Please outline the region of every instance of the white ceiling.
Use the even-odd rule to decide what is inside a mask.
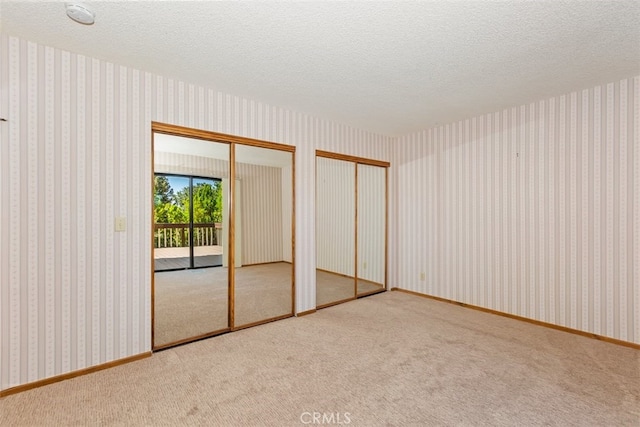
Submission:
[[[182,2],[83,2],[97,14],[94,26],[81,26],[66,17],[63,2],[11,2],[0,0],[0,24],[3,32],[52,46],[173,77],[387,135],[398,135],[614,80],[640,74],[640,1],[517,1],[495,2],[472,1],[390,2]]]
[[[153,139],[154,151],[187,155],[200,157],[204,157],[229,161],[229,144],[223,143],[215,143],[208,141],[192,138],[183,137],[159,133],[154,133]]]
[[[205,157],[229,161],[229,144],[223,143],[217,143],[205,140],[177,136],[160,133],[154,133],[154,151],[181,154],[200,157]],[[236,144],[235,160],[240,163],[282,168],[283,167],[291,166],[293,156],[290,152],[251,146]]]

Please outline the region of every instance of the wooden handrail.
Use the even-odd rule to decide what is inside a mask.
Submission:
[[[187,228],[191,225],[188,223],[154,223],[154,230],[165,229],[170,229]],[[222,229],[222,223],[193,223],[194,228],[199,228],[214,227],[217,229]]]
[[[184,247],[189,245],[190,237],[190,224],[186,223],[176,223],[172,224],[166,223],[156,223],[154,226],[154,248],[177,247]],[[193,224],[193,238],[192,243],[196,246],[219,244],[221,236],[219,234],[222,229],[222,223],[201,223],[197,224]]]

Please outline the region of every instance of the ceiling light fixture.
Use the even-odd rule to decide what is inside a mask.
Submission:
[[[79,3],[66,3],[66,12],[68,17],[77,22],[86,25],[92,25],[95,21],[95,14],[91,11],[84,5]]]

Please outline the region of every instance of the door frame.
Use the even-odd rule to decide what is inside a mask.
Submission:
[[[295,287],[295,153],[296,147],[291,145],[238,136],[152,121],[151,126],[151,169],[152,173],[151,186],[151,206],[153,206],[155,161],[154,156],[154,134],[159,133],[220,143],[229,143],[229,167],[230,189],[228,216],[229,220],[228,258],[229,266],[235,266],[235,183],[236,179],[235,148],[237,144],[278,150],[291,153],[291,198],[292,202],[291,215],[291,309],[289,314],[266,319],[246,325],[235,326],[234,322],[235,300],[235,268],[228,268],[228,327],[176,342],[155,346],[155,288],[153,250],[151,254],[151,350],[155,351],[246,328],[294,316],[296,296]],[[154,213],[152,208],[150,212],[152,220],[151,246],[153,249],[153,235]]]

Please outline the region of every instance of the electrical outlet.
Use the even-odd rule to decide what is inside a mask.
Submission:
[[[118,232],[122,232],[126,230],[126,217],[116,217],[115,220],[115,231]]]
[[[425,281],[426,277],[426,276],[424,272],[421,272],[420,275],[420,281]]]
[[[365,262],[367,261],[363,262],[363,269],[366,269],[367,267],[367,262]]]

